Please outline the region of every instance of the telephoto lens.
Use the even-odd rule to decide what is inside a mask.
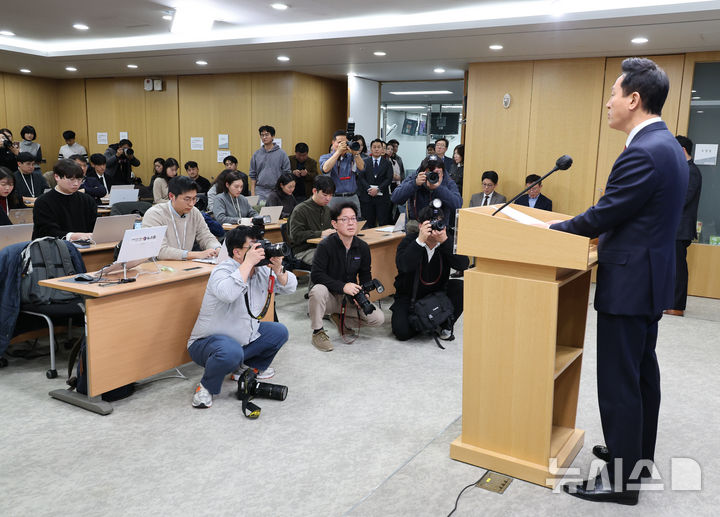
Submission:
[[[265,398],[273,400],[283,401],[286,399],[288,392],[288,387],[286,386],[267,383],[257,382],[254,389],[254,396],[258,398]]]

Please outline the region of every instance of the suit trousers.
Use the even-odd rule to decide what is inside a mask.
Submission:
[[[676,272],[675,279],[674,302],[671,309],[684,311],[686,307],[688,282],[687,249],[692,242],[688,240],[676,240]]]
[[[398,340],[403,341],[410,339],[418,334],[418,331],[413,328],[409,321],[411,297],[403,295],[396,295],[395,301],[391,307],[392,315],[391,321],[392,331],[394,335]],[[463,299],[464,281],[457,279],[452,279],[447,282],[446,293],[454,308],[454,316],[456,322],[463,312]]]
[[[361,201],[362,214],[364,215],[366,222],[365,228],[372,228],[378,226],[383,226],[391,224],[391,213],[392,205],[388,196],[382,195],[384,196],[377,196],[366,201]]]
[[[631,474],[638,476],[639,472],[632,473],[639,459],[654,461],[654,457],[660,401],[660,375],[655,349],[657,339],[659,315],[653,317],[615,315],[597,312],[597,378],[599,407],[605,441],[612,459],[608,464],[609,475],[614,476],[614,458],[622,459],[622,483],[630,481],[639,482],[639,477],[631,479]]]

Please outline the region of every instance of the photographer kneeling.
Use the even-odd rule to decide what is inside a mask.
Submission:
[[[193,361],[206,368],[204,374],[196,389],[192,402],[194,408],[209,408],[212,404],[213,396],[220,393],[223,378],[234,371],[243,363],[261,372],[268,369],[276,354],[289,337],[287,328],[282,323],[259,321],[270,299],[270,291],[274,282],[276,295],[295,292],[297,280],[293,273],[284,271],[281,257],[272,257],[267,262],[265,250],[257,241],[260,237],[257,227],[240,226],[226,233],[225,242],[230,258],[215,267],[210,276],[199,314],[188,342],[188,351]]]
[[[424,208],[418,213],[419,233],[408,233],[398,246],[396,257],[396,264],[398,271],[395,281],[395,303],[391,306],[392,316],[392,332],[399,341],[407,340],[421,332],[411,323],[414,313],[411,308],[414,303],[434,293],[445,293],[452,303],[454,320],[443,325],[439,339],[449,339],[452,334],[452,326],[463,312],[463,280],[449,280],[450,269],[466,270],[470,260],[465,256],[453,254],[453,242],[448,237],[443,210],[432,205]]]
[[[314,256],[311,273],[311,279],[314,285],[309,293],[309,312],[313,331],[312,344],[319,350],[328,352],[333,350],[332,344],[323,327],[323,316],[329,313],[341,334],[350,329],[350,322],[357,323],[357,318],[348,316],[348,322],[343,330],[344,319],[341,314],[356,312],[362,322],[369,326],[381,326],[384,321],[384,314],[366,299],[367,292],[378,286],[371,278],[371,255],[369,245],[355,236],[357,225],[357,208],[355,204],[345,201],[332,208],[330,213],[331,223],[336,232],[324,238],[318,245]],[[351,309],[357,307],[357,312]]]

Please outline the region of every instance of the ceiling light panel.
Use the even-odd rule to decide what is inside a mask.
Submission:
[[[443,95],[452,94],[453,92],[446,90],[435,90],[431,91],[392,91],[388,93],[395,95]]]

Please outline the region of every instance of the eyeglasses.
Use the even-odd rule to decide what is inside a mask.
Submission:
[[[262,137],[273,136],[269,133],[265,132],[264,133],[260,133],[261,138]]]
[[[492,187],[495,185],[492,183],[487,183],[483,182],[482,185],[482,186],[487,188]]]
[[[355,217],[341,217],[336,220],[344,224],[350,222],[357,222],[357,218]]]
[[[187,203],[196,204],[198,199],[197,197],[191,197],[185,196],[187,197],[183,197],[182,200]]]

